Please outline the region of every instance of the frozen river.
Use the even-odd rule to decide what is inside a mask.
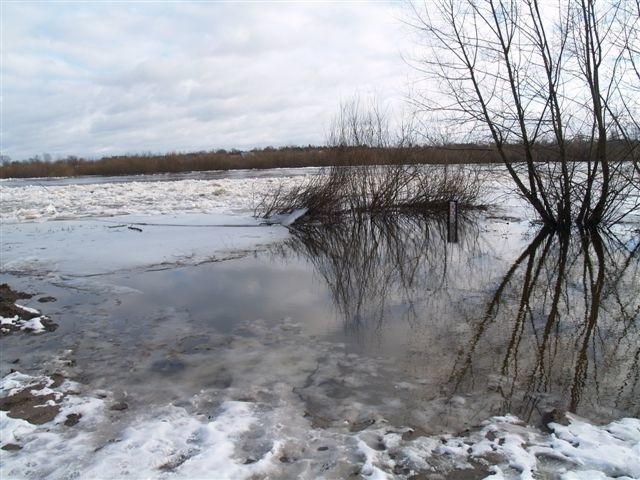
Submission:
[[[251,216],[261,197],[281,184],[292,185],[318,170],[282,170],[97,179],[0,181],[2,228],[1,283],[34,296],[15,302],[39,311],[57,326],[46,331],[8,330],[0,337],[2,389],[0,472],[2,478],[551,478],[577,479],[640,478],[640,269],[639,224],[634,219],[606,235],[576,238],[545,234],[529,221],[520,203],[501,192],[500,172],[490,179],[500,204],[461,221],[458,243],[447,243],[445,224],[436,219],[402,218],[382,222],[365,219],[325,227],[265,225]],[[47,407],[52,414],[39,424],[32,415]]]

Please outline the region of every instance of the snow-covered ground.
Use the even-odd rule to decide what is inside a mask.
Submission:
[[[0,398],[29,394],[56,414],[39,426],[28,422],[19,414],[0,410],[0,478],[349,478],[459,478],[640,479],[640,419],[620,418],[600,424],[561,411],[544,430],[508,414],[476,418],[468,430],[432,431],[428,425],[438,416],[472,418],[476,399],[462,394],[447,398],[396,363],[393,357],[367,355],[325,335],[314,335],[292,315],[275,323],[256,318],[237,322],[227,333],[188,321],[188,312],[178,310],[133,312],[126,310],[144,290],[155,289],[150,273],[172,268],[185,288],[194,288],[185,272],[203,263],[239,259],[290,238],[286,227],[261,225],[251,214],[260,197],[281,185],[303,181],[304,175],[279,172],[254,178],[190,178],[156,181],[151,178],[95,183],[0,185],[2,280],[42,289],[79,293],[57,310],[61,334],[65,333],[65,312],[73,318],[80,333],[68,339],[49,333],[20,332],[5,339],[3,377],[0,381]],[[503,218],[491,228],[492,242],[520,236],[530,227],[517,200],[506,201],[499,177],[492,192],[503,206],[491,215]],[[11,365],[17,345],[34,351],[33,356],[51,355],[42,362],[29,365],[27,353]],[[130,287],[132,277],[150,280]],[[141,334],[144,341],[117,337]],[[110,305],[123,319],[109,317]],[[424,359],[437,366],[438,354]],[[257,279],[246,277],[249,292]],[[189,380],[177,380],[188,367]],[[87,371],[99,363],[104,371]],[[48,304],[36,306],[46,315]],[[391,385],[392,389],[376,389],[380,384]],[[294,284],[288,295],[298,296]],[[66,378],[56,382],[54,373]]]
[[[40,312],[34,309],[15,304],[16,308],[25,312],[38,315],[27,320],[20,318],[19,314],[8,317],[0,316],[0,332],[7,333],[15,329],[37,333],[41,333],[45,331],[45,326],[43,321],[47,320],[47,316],[40,315]]]
[[[466,473],[471,478],[486,478],[634,479],[640,478],[640,419],[624,418],[599,427],[569,414],[562,423],[549,423],[550,432],[543,432],[511,416],[492,417],[478,423],[477,427],[461,434],[416,434],[407,426],[390,424],[383,416],[372,416],[359,402],[336,407],[342,422],[318,426],[318,420],[296,393],[310,381],[319,386],[334,381],[347,364],[354,369],[350,382],[367,380],[386,373],[374,361],[345,352],[342,347],[322,342],[308,342],[299,326],[287,320],[274,330],[260,321],[238,326],[245,332],[225,338],[233,345],[225,351],[225,362],[235,380],[230,388],[205,388],[182,404],[148,405],[131,412],[116,407],[123,403],[107,390],[92,391],[90,386],[68,381],[55,388],[49,378],[12,373],[0,382],[2,397],[30,388],[34,395],[54,394],[47,402],[61,407],[55,419],[38,426],[0,412],[3,445],[19,445],[20,451],[1,451],[3,478],[192,478],[217,479],[266,478],[347,478],[352,475],[362,478],[409,478],[421,472],[426,478],[458,478]],[[80,420],[75,426],[64,425],[72,415]],[[458,399],[458,408],[465,408],[463,399]],[[331,401],[329,389],[322,400]]]

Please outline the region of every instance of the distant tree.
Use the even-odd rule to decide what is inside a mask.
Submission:
[[[385,108],[374,98],[364,100],[356,94],[351,100],[341,102],[337,115],[333,118],[328,131],[327,140],[327,145],[331,147],[371,147],[375,148],[408,147],[416,144],[414,120],[414,116],[405,116],[401,118],[395,118],[389,108]]]
[[[350,101],[341,102],[338,114],[334,118],[330,127],[327,141],[329,146],[352,147],[387,147],[391,144],[389,114],[374,100],[366,104],[358,96],[354,96]]]

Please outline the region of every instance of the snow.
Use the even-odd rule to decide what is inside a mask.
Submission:
[[[260,461],[246,464],[236,458],[236,442],[256,421],[253,403],[228,401],[221,405],[214,420],[190,415],[183,408],[165,406],[141,416],[117,433],[117,439],[94,436],[95,427],[104,427],[113,421],[113,415],[106,407],[107,401],[91,395],[74,395],[73,391],[80,391],[84,388],[75,382],[66,382],[59,390],[65,394],[60,412],[53,421],[41,426],[32,425],[23,420],[9,417],[6,412],[0,412],[0,423],[3,444],[18,442],[22,448],[17,452],[0,451],[2,462],[1,471],[3,478],[74,478],[79,475],[86,478],[210,478],[213,472],[220,479],[248,478],[264,470],[274,461],[273,454],[264,456]],[[45,378],[26,375],[16,372],[1,380],[0,389],[6,395],[41,382],[53,383]],[[72,413],[81,415],[80,423],[72,429],[63,425],[65,418]],[[49,388],[32,392],[38,395],[48,394]],[[272,449],[276,453],[281,447],[275,442]]]
[[[160,417],[156,419],[148,418],[135,422],[121,433],[118,442],[109,444],[99,451],[89,468],[81,474],[90,478],[97,478],[110,471],[110,476],[119,478],[162,477],[171,475],[180,478],[208,478],[214,471],[217,478],[224,479],[245,478],[263,468],[263,464],[270,463],[271,457],[264,458],[261,464],[244,465],[234,459],[236,439],[248,430],[255,421],[251,406],[241,402],[225,402],[221,407],[217,418],[208,421],[190,416],[178,407],[168,408],[155,413]]]
[[[571,422],[568,426],[556,424],[550,425],[554,429],[555,437],[550,444],[553,451],[563,455],[577,464],[589,469],[596,470],[612,477],[617,478],[626,475],[633,477],[640,478],[640,420],[628,418],[617,421],[602,427],[595,426],[575,416],[569,415]]]
[[[503,462],[494,466],[496,475],[487,478],[515,478],[523,480],[538,478],[540,472],[545,471],[545,459],[552,458],[564,460],[562,479],[620,478],[631,479],[640,478],[640,419],[624,418],[603,426],[593,425],[569,414],[569,425],[550,424],[553,433],[545,434],[512,416],[494,417],[486,421],[483,428],[464,437],[450,437],[440,444],[434,439],[420,439],[409,450],[410,459],[428,458],[436,453],[445,453],[456,459],[458,465],[462,467],[473,459],[482,459],[485,454],[496,454],[504,458]],[[488,432],[494,434],[491,441]]]
[[[20,305],[16,303],[15,306],[29,313],[36,314],[40,314],[40,312],[38,310],[28,307]]]
[[[15,306],[25,312],[38,315],[28,320],[21,319],[18,315],[11,317],[6,317],[0,316],[0,326],[10,325],[18,327],[22,330],[28,331],[34,333],[41,333],[45,331],[45,326],[42,322],[49,319],[48,317],[40,314],[41,312],[32,308],[20,305],[16,303]],[[4,328],[3,331],[11,331],[7,328]]]
[[[13,317],[4,317],[0,316],[0,325],[15,325],[19,318],[17,315]]]
[[[36,377],[18,372],[13,372],[0,380],[0,393],[3,396],[9,396],[13,395],[22,389],[31,385],[42,384],[49,386],[53,384],[53,380],[45,376]]]
[[[238,326],[232,334],[209,338],[210,345],[220,345],[212,366],[207,353],[191,355],[192,381],[201,390],[195,395],[185,395],[180,402],[151,401],[134,404],[122,412],[109,409],[122,393],[69,381],[55,388],[52,378],[15,372],[0,379],[1,396],[9,396],[30,385],[38,396],[52,393],[61,410],[53,421],[37,426],[0,412],[1,444],[15,443],[23,447],[17,451],[0,450],[0,478],[212,478],[345,478],[357,472],[367,479],[404,478],[426,472],[455,478],[455,471],[480,467],[492,478],[523,479],[543,478],[550,471],[564,479],[640,479],[640,419],[622,418],[603,426],[568,414],[568,425],[551,424],[552,433],[543,432],[511,415],[489,418],[466,433],[421,434],[405,440],[402,435],[412,430],[409,425],[389,422],[387,413],[403,409],[402,395],[419,395],[419,381],[409,382],[386,369],[387,363],[348,351],[345,345],[309,337],[294,320],[285,319],[276,327],[256,319]],[[9,186],[0,183],[2,226],[2,271],[23,276],[43,276],[54,286],[117,296],[141,294],[139,290],[113,283],[104,275],[135,270],[146,271],[236,258],[289,237],[286,227],[306,212],[300,210],[270,220],[281,225],[263,225],[251,215],[259,197],[276,189],[280,183],[291,185],[304,180],[305,175],[254,178],[185,179],[159,182],[145,181]],[[423,411],[407,411],[407,419],[431,419],[441,407],[456,412],[472,408],[472,400],[458,395],[445,405],[441,399],[423,401]],[[397,394],[371,399],[370,389],[385,378],[395,378]],[[16,317],[0,319],[0,325],[14,324],[38,332],[44,330],[42,315],[25,322]],[[519,234],[530,228],[523,215],[508,226],[493,225],[505,236]],[[212,387],[212,374],[222,365],[233,382],[223,389]],[[176,334],[159,330],[170,323],[152,322],[147,335]],[[509,214],[523,207],[516,199],[498,209]],[[313,415],[330,417],[327,426],[313,427]],[[69,414],[81,414],[79,423],[71,428],[64,423]],[[349,396],[337,398],[331,390],[336,381]],[[498,178],[491,194],[505,191]],[[66,363],[54,358],[46,368]],[[153,362],[152,352],[142,361]]]
[[[47,317],[40,316],[39,317],[35,317],[29,320],[22,322],[20,328],[23,330],[33,331],[35,333],[40,333],[45,330],[45,326],[42,324],[42,320]]]
[[[290,319],[276,329],[259,322],[244,323],[230,339],[221,362],[231,370],[233,385],[222,392],[203,385],[200,393],[178,405],[155,402],[121,412],[108,409],[117,395],[107,390],[99,390],[68,380],[56,388],[47,376],[30,376],[16,371],[0,380],[0,390],[5,396],[37,384],[36,395],[54,393],[61,410],[54,420],[38,427],[0,412],[2,444],[16,443],[23,447],[17,451],[0,451],[3,478],[210,478],[214,471],[216,478],[345,478],[356,470],[366,479],[408,478],[419,472],[442,472],[455,479],[455,472],[480,467],[480,471],[495,472],[487,478],[534,479],[551,470],[564,479],[628,479],[639,478],[640,420],[626,417],[598,427],[570,414],[567,425],[551,424],[552,433],[545,433],[511,415],[488,418],[482,425],[463,434],[425,435],[405,440],[406,426],[390,424],[381,416],[360,431],[352,432],[349,427],[368,407],[356,401],[332,406],[340,421],[322,428],[312,428],[306,414],[308,405],[296,394],[311,376],[322,387],[336,377],[347,362],[352,362],[361,377],[385,374],[370,360],[328,343],[304,341],[304,334]],[[69,414],[81,414],[79,423],[71,428],[63,424]],[[330,392],[315,391],[316,401],[332,400]]]

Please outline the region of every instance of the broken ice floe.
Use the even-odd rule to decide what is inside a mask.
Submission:
[[[133,214],[170,214],[178,212],[205,213],[230,213],[234,211],[252,211],[261,197],[276,189],[276,183],[287,187],[301,181],[305,176],[285,177],[243,178],[222,178],[213,180],[199,179],[188,179],[173,181],[144,182],[132,181],[87,184],[53,185],[44,188],[39,185],[28,185],[17,187],[7,187],[0,184],[0,192],[3,199],[0,210],[6,223],[17,222]]]
[[[288,213],[281,214],[277,214],[273,215],[266,219],[265,223],[270,224],[279,224],[283,226],[290,226],[303,216],[308,212],[308,208],[300,208],[292,211]]]

